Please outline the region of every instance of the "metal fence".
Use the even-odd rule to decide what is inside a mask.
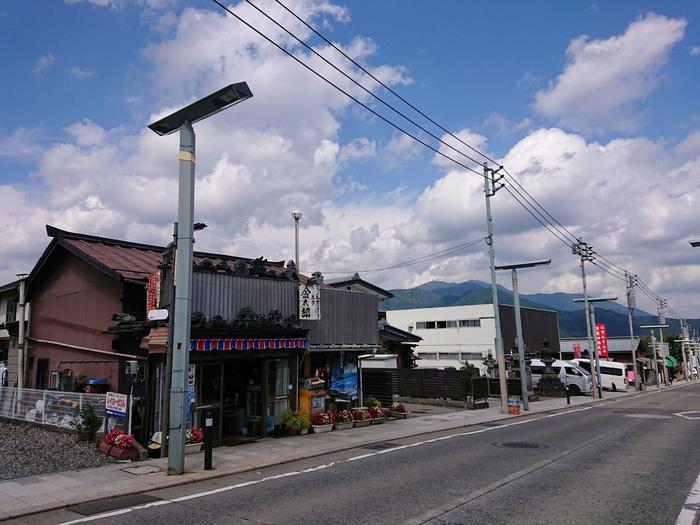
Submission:
[[[84,408],[91,404],[100,419],[104,419],[105,394],[92,394],[46,390],[24,389],[0,387],[0,417],[56,427],[68,430],[74,430],[74,423],[78,411]]]

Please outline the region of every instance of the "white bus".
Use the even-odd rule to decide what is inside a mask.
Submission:
[[[600,360],[601,388],[614,391],[628,391],[627,372],[627,363],[623,363]],[[576,363],[587,371],[591,371],[590,359],[575,359],[571,361]]]

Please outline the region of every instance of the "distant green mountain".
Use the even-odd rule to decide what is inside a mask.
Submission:
[[[472,280],[460,283],[449,283],[442,281],[430,281],[414,288],[391,290],[395,298],[382,301],[381,307],[387,310],[481,304],[491,304],[491,291],[490,284]],[[582,303],[573,303],[573,299],[582,298],[582,294],[571,294],[559,292],[548,294],[544,293],[520,295],[520,305],[526,307],[557,310],[558,314],[560,333],[561,337],[581,337],[586,335],[586,326]],[[607,324],[607,333],[612,336],[623,336],[629,334],[627,308],[618,302],[596,304],[596,322]],[[640,325],[653,324],[657,323],[656,316],[641,310],[636,310],[633,322],[636,334],[640,334]],[[500,304],[513,304],[513,296],[511,291],[499,285],[498,290],[498,299]],[[670,333],[680,333],[679,320],[667,318]],[[700,329],[700,323],[689,319],[690,323]]]

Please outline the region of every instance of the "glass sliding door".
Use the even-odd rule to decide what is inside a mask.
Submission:
[[[292,371],[291,361],[288,359],[276,359],[267,361],[267,370],[266,413],[267,418],[266,425],[267,432],[271,432],[281,425],[282,414],[290,408],[290,396],[293,391],[292,379],[291,375]]]

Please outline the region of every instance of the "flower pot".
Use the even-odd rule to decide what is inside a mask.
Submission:
[[[386,418],[384,417],[378,417],[371,420],[371,424],[374,425],[382,424],[385,422]]]
[[[406,412],[397,412],[391,411],[390,414],[391,417],[395,419],[407,419],[408,415]]]
[[[191,454],[199,452],[201,449],[202,443],[193,443],[189,444],[185,444],[185,454]]]
[[[104,442],[101,442],[98,448],[104,454],[114,458],[118,460],[124,460],[135,459],[138,455],[138,450],[135,448],[121,448],[108,444]]]
[[[345,430],[353,428],[354,421],[344,421],[342,422],[335,422],[334,425],[335,430]]]
[[[370,425],[371,424],[371,420],[370,419],[367,419],[363,420],[355,420],[354,422],[354,426],[357,427],[366,427]]]
[[[291,428],[287,428],[287,434],[290,436],[296,436],[300,434],[302,429],[294,427],[289,427]]]
[[[333,430],[333,424],[327,424],[325,425],[312,425],[314,434],[315,433],[324,433],[329,432]]]

